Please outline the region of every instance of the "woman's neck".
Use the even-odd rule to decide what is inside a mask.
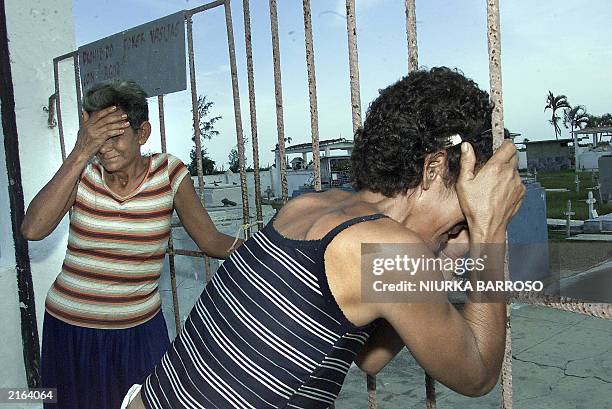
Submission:
[[[148,168],[148,158],[141,156],[138,158],[123,169],[112,172],[106,172],[106,176],[107,182],[120,186],[121,188],[125,188],[132,184],[137,184],[147,170]]]

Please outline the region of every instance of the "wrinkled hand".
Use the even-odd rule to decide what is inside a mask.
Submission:
[[[83,121],[80,129],[78,133],[76,144],[74,150],[89,159],[94,156],[108,139],[123,134],[126,128],[130,126],[127,120],[127,115],[123,113],[117,113],[117,108],[113,106],[96,112],[90,115],[86,112],[82,112]]]
[[[484,166],[475,174],[476,157],[471,144],[464,142],[462,146],[461,161],[461,169],[456,188],[460,205],[469,227],[470,235],[485,238],[504,233],[510,220],[519,209],[525,194],[525,188],[520,179],[517,169],[518,158],[515,146],[511,141],[506,140]]]

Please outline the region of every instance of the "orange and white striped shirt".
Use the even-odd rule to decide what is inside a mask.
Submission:
[[[158,285],[170,232],[174,197],[182,179],[190,173],[178,158],[168,154],[153,154],[150,159],[148,171],[139,187],[126,197],[121,197],[111,191],[104,180],[102,166],[96,162],[88,164],[81,177],[72,211],[67,250],[62,269],[48,293],[45,304],[47,312],[61,320],[77,326],[95,328],[129,328],[146,322],[160,310],[161,304]]]

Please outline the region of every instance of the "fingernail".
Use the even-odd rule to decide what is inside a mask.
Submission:
[[[122,117],[122,118],[126,119],[124,118],[127,118],[127,114],[123,114]]]
[[[111,109],[112,110],[116,110],[116,106],[112,106]]]
[[[463,142],[461,148],[462,152],[467,152],[469,148],[467,142]]]
[[[129,121],[126,121],[125,124],[127,126],[129,126],[130,122],[129,124]]]

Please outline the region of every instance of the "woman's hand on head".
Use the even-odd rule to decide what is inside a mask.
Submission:
[[[112,106],[90,114],[84,111],[82,114],[83,119],[81,127],[78,133],[77,140],[74,150],[88,160],[97,153],[104,143],[110,138],[117,136],[122,135],[130,125],[126,114],[118,111],[117,107]]]
[[[525,194],[525,188],[521,181],[517,168],[518,159],[516,149],[513,143],[507,139],[489,160],[476,172],[476,158],[471,144],[464,142],[462,146],[460,175],[456,187],[457,194],[461,208],[466,218],[471,235],[480,239],[495,237],[499,238],[505,231],[508,223],[520,207]]]

